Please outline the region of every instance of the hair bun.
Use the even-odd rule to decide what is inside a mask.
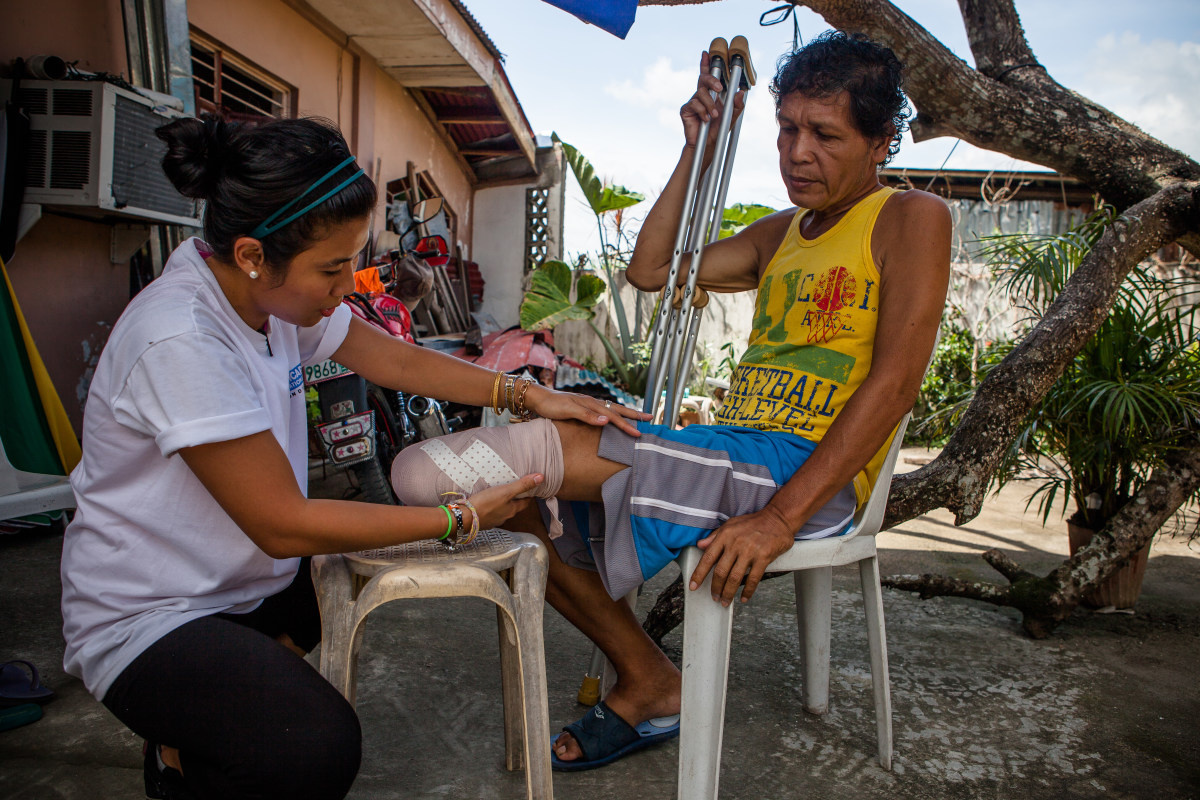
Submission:
[[[155,134],[169,146],[161,162],[164,172],[181,194],[188,197],[204,199],[211,195],[219,183],[228,151],[228,141],[237,125],[223,122],[211,116],[202,119],[192,118],[179,119],[157,129]]]

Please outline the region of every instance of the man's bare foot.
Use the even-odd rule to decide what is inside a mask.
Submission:
[[[670,716],[679,713],[681,702],[681,677],[677,668],[663,656],[667,667],[653,676],[641,677],[627,683],[619,679],[603,700],[611,710],[632,726],[653,718]],[[564,730],[554,742],[553,747],[556,757],[562,761],[575,761],[583,756],[581,749],[572,735]]]

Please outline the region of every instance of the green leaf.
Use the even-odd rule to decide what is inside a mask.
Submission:
[[[571,168],[585,197],[596,216],[643,202],[645,196],[638,192],[632,191],[623,186],[606,184],[595,174],[595,170],[590,161],[574,147],[564,142],[554,132],[551,139],[561,145]]]
[[[776,209],[760,204],[739,204],[724,208],[719,238],[725,238],[737,234],[743,229],[757,220],[776,212]]]
[[[604,281],[598,276],[588,271],[579,275],[576,281],[576,305],[590,309],[594,307],[606,289]]]
[[[566,320],[590,320],[594,314],[593,308],[603,290],[603,283],[596,275],[584,274],[579,277],[579,300],[571,301],[572,271],[570,266],[561,261],[551,260],[545,262],[532,274],[530,290],[526,293],[520,308],[520,326],[527,331],[536,331],[550,329]]]

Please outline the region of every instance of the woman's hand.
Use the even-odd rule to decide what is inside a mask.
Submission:
[[[479,529],[483,530],[500,526],[521,509],[524,504],[522,498],[543,482],[544,476],[540,474],[529,474],[509,483],[489,487],[474,494],[469,499],[479,517]],[[470,520],[464,520],[465,526],[470,527]]]
[[[591,425],[602,426],[611,422],[623,431],[633,436],[640,435],[631,420],[650,421],[651,416],[610,401],[603,401],[586,395],[556,391],[539,385],[533,385],[528,391],[526,398],[527,407],[542,417],[550,419],[576,419]]]
[[[689,588],[694,591],[701,585],[711,569],[712,575],[711,591],[713,600],[728,607],[745,577],[745,585],[742,595],[743,602],[749,602],[769,564],[789,549],[794,543],[794,529],[768,506],[761,511],[729,519],[696,545],[705,552],[690,578]]]

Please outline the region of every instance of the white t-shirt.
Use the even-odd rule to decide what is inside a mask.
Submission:
[[[249,327],[232,308],[202,255],[208,247],[193,237],[173,252],[162,275],[133,299],[116,324],[96,368],[84,414],[83,458],[70,477],[79,507],[65,534],[61,567],[66,671],[81,678],[91,693],[102,699],[114,678],[154,641],[190,620],[215,613],[248,611],[292,582],[299,559],[273,559],[260,550],[227,515],[178,455],[180,448],[234,439],[270,429],[287,455],[301,491],[307,492],[307,435],[302,364],[327,359],[344,341],[352,315],[345,305],[313,327],[303,328],[271,318],[267,327],[269,338]]]

